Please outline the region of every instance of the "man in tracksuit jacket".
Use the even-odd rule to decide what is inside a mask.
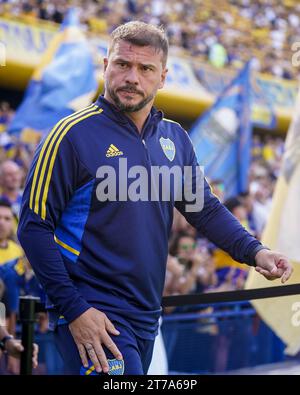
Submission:
[[[108,54],[104,61],[105,93],[92,105],[61,120],[39,146],[33,161],[24,192],[18,235],[21,244],[49,299],[49,312],[57,344],[65,362],[66,372],[72,374],[146,374],[150,362],[160,314],[168,248],[168,238],[171,227],[174,205],[191,224],[218,246],[230,254],[235,260],[256,266],[256,270],[269,279],[282,278],[283,283],[290,277],[292,269],[287,259],[280,254],[269,251],[247,232],[211,192],[209,185],[204,180],[204,200],[202,209],[189,211],[184,197],[176,201],[174,192],[169,199],[150,199],[129,200],[118,188],[128,183],[128,192],[136,180],[125,175],[119,164],[125,160],[129,171],[142,166],[149,175],[154,166],[177,167],[182,169],[187,165],[196,170],[197,160],[187,133],[177,123],[164,119],[162,113],[152,106],[158,89],[163,87],[167,72],[166,66],[168,43],[163,30],[141,22],[131,22],[117,28],[112,34]],[[115,173],[105,187],[105,172],[110,173],[109,169]],[[110,200],[101,199],[109,190]],[[192,177],[192,185],[197,177]]]

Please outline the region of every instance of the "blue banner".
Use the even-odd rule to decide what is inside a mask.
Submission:
[[[192,127],[190,132],[190,136],[194,145],[199,164],[204,166],[205,176],[211,180],[219,179],[223,181],[225,189],[225,197],[229,198],[247,190],[248,186],[248,173],[250,161],[252,133],[251,114],[250,98],[251,94],[250,75],[250,63],[247,63],[245,67],[233,81],[227,86],[211,108],[202,116],[196,122]]]
[[[44,134],[48,132],[60,119],[72,113],[79,108],[87,106],[91,101],[96,92],[97,87],[97,83],[92,55],[86,39],[80,29],[79,22],[78,13],[76,9],[70,9],[61,27],[59,32],[55,35],[41,61],[41,63],[35,71],[25,93],[23,101],[17,110],[15,116],[7,131],[11,134],[21,134],[29,131]]]

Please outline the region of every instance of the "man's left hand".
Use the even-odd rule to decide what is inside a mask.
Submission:
[[[257,253],[255,257],[256,265],[256,271],[263,275],[263,276],[269,280],[274,280],[281,277],[281,282],[284,283],[289,279],[293,271],[293,268],[287,257],[277,252],[271,251],[266,249],[262,249]]]

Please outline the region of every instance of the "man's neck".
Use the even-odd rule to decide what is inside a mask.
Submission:
[[[133,112],[124,112],[125,115],[133,121],[137,128],[140,134],[142,133],[142,130],[145,123],[151,110],[153,103],[153,99],[152,101],[139,111]],[[104,94],[104,98],[109,102],[115,106],[117,106],[116,105],[112,98],[108,94]]]
[[[128,112],[130,113],[125,112],[125,115],[133,121],[137,128],[140,134],[142,133],[142,130],[150,112],[151,106],[150,109],[146,108],[144,108],[141,110],[137,112]]]
[[[0,239],[0,248],[7,248],[8,244],[8,240],[6,239]]]
[[[18,194],[18,190],[13,190],[3,189],[2,191],[2,195],[6,196],[11,202],[14,202],[17,198]]]

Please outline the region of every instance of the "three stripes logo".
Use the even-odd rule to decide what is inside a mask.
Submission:
[[[106,157],[112,157],[119,156],[123,155],[123,152],[118,149],[115,145],[111,144],[110,145],[106,153]]]
[[[93,104],[88,107],[64,118],[56,124],[47,137],[43,145],[39,154],[37,163],[35,167],[31,188],[29,207],[45,221],[46,216],[46,206],[53,170],[55,162],[61,142],[65,136],[73,126],[89,117],[100,114],[104,111],[96,105]]]

